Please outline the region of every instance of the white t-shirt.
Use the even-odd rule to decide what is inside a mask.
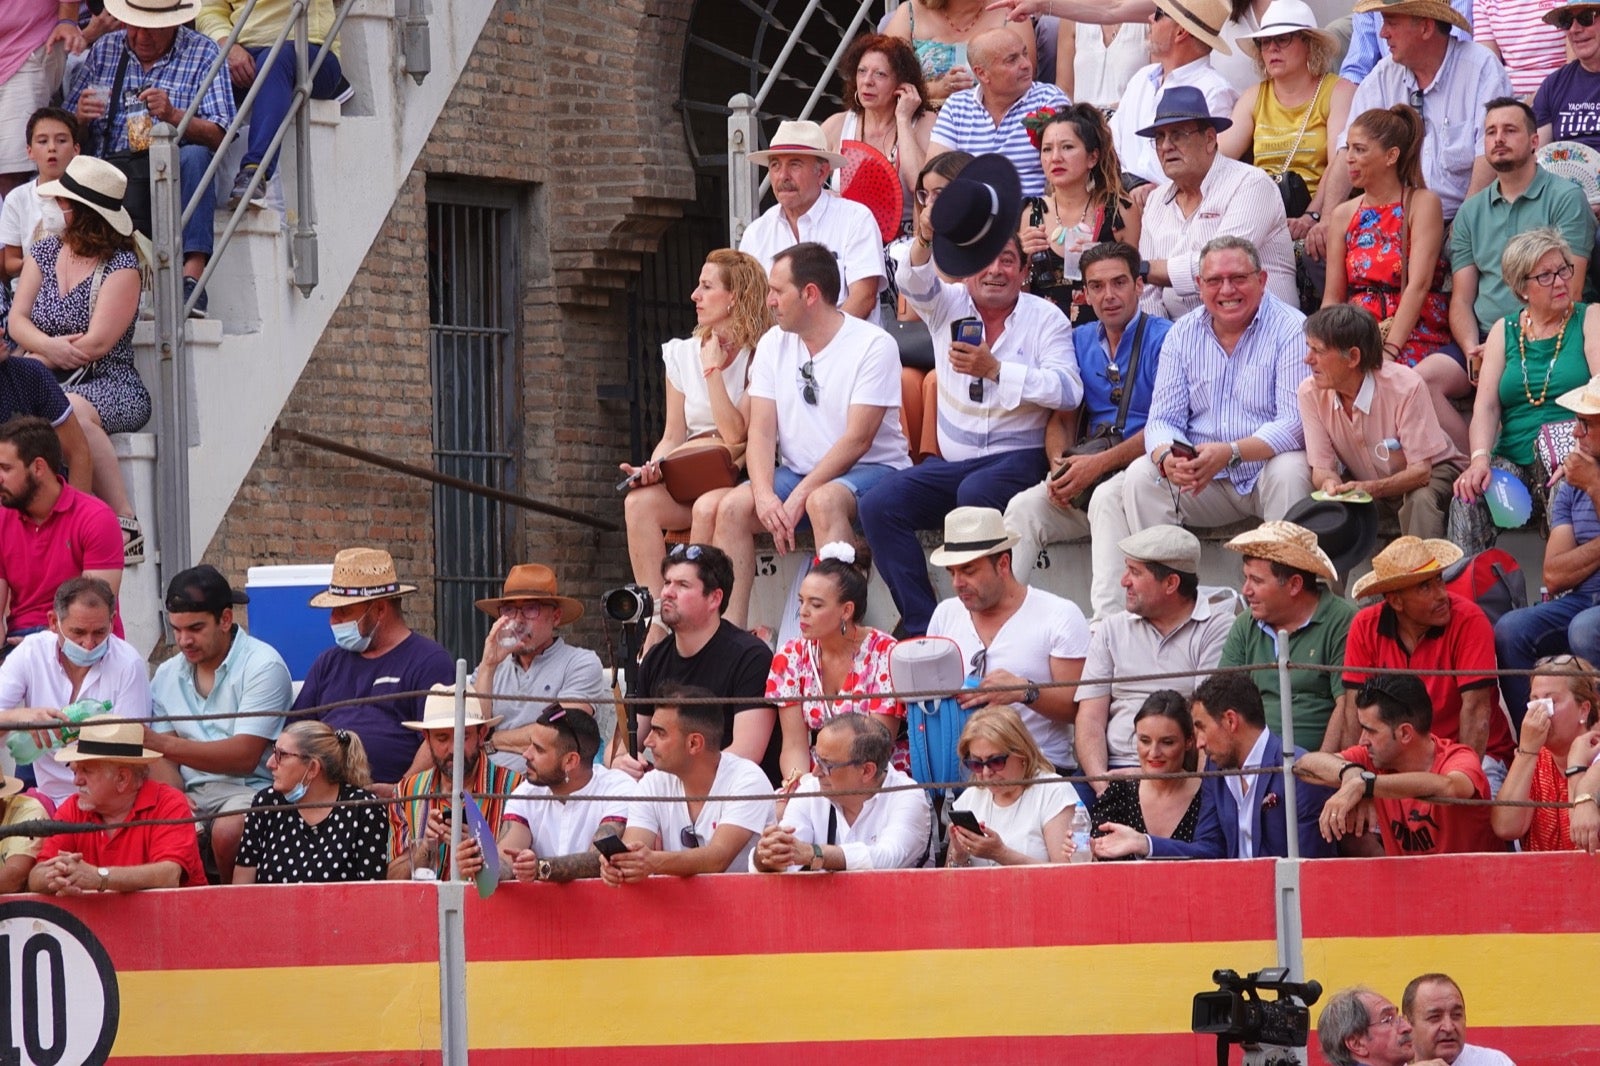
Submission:
[[[549,788],[522,781],[505,805],[504,817],[520,819],[528,826],[532,837],[531,847],[537,856],[547,858],[587,852],[601,821],[626,819],[627,802],[603,802],[594,800],[562,801],[524,799],[519,797],[550,796]],[[630,795],[634,780],[623,772],[595,766],[591,780],[583,787],[570,795],[580,797],[617,797]]]
[[[727,870],[744,872],[749,869],[749,857],[766,825],[771,824],[774,814],[774,796],[771,782],[757,764],[725,750],[721,755],[710,795],[751,797],[741,801],[711,801],[703,804],[693,827],[702,847],[709,842],[720,824],[729,824],[750,831],[751,835],[743,849],[732,859]],[[659,769],[646,774],[636,783],[637,795],[670,799],[678,802],[634,801],[628,807],[628,828],[644,828],[659,837],[659,850],[684,851],[682,833],[690,824],[685,789],[680,778]]]
[[[1454,1066],[1515,1066],[1513,1060],[1498,1050],[1466,1044],[1456,1059]]]
[[[873,441],[858,462],[881,464],[900,469],[911,465],[900,420],[900,364],[896,342],[882,329],[847,315],[833,339],[813,358],[798,335],[773,326],[758,343],[749,395],[774,401],[777,411],[777,435],[780,463],[803,476],[813,470],[833,445],[845,435],[851,405],[870,405],[886,409]],[[805,403],[801,367],[810,361],[817,404]]]
[[[662,352],[667,380],[684,396],[685,417],[688,433],[691,437],[717,429],[700,360],[701,340],[691,337],[668,340],[663,346]],[[725,387],[731,401],[737,407],[745,394],[751,352],[743,348],[722,372]]]
[[[968,787],[953,805],[955,809],[970,811],[982,825],[998,834],[1006,847],[1042,861],[1049,861],[1043,834],[1043,826],[1061,812],[1070,809],[1079,802],[1076,791],[1070,783],[1060,780],[1035,784],[1024,788],[1020,797],[1010,806],[997,805],[990,790],[980,787]],[[972,857],[972,865],[998,865],[990,860]]]
[[[1085,659],[1090,643],[1090,631],[1081,609],[1071,602],[1046,591],[1029,587],[1022,606],[1001,628],[988,648],[987,669],[991,671],[1003,669],[1031,681],[1049,683],[1052,679],[1050,659]],[[1057,767],[1075,767],[1072,725],[1050,720],[1023,704],[1012,704],[1047,758]],[[927,635],[950,637],[959,645],[964,663],[983,647],[967,610],[956,597],[940,602],[930,620]]]
[[[27,636],[0,665],[0,708],[39,707],[62,709],[78,699],[110,700],[116,717],[144,719],[151,718],[151,696],[147,664],[131,644],[113,635],[108,637],[110,647],[102,659],[88,670],[78,692],[74,695],[71,682],[57,659],[58,637],[54,632],[44,631]],[[32,764],[39,789],[58,805],[75,793],[70,765],[59,763],[51,752],[45,752]],[[0,746],[0,763],[8,774],[13,772],[10,752]]]
[[[18,187],[5,198],[0,210],[0,246],[16,246],[21,248],[25,259],[34,243],[43,237],[61,233],[65,227],[64,216],[54,198],[41,198],[36,193],[37,177]]]

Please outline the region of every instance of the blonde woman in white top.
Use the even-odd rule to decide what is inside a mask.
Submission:
[[[708,520],[725,490],[708,491],[692,506],[676,502],[662,482],[660,460],[691,438],[713,434],[726,445],[745,443],[749,405],[746,395],[751,357],[757,341],[771,326],[766,275],[756,258],[730,248],[710,252],[692,296],[698,322],[692,336],[667,342],[662,348],[666,374],[666,426],[648,462],[642,466],[620,464],[620,469],[635,481],[624,502],[629,552],[635,581],[659,596],[665,548],[662,531],[691,529],[694,542],[710,541],[698,532],[702,507]]]

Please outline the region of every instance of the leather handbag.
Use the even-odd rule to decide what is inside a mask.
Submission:
[[[1271,177],[1277,185],[1284,205],[1286,218],[1292,219],[1302,217],[1311,205],[1312,197],[1305,179],[1290,169],[1294,157],[1298,150],[1327,79],[1326,75],[1319,83],[1305,114],[1294,142],[1285,160],[1282,170]]]
[[[691,438],[674,449],[659,461],[664,487],[676,502],[689,507],[707,491],[734,487],[743,478],[745,444],[729,445],[712,432]]]
[[[1077,444],[1065,451],[1067,455],[1091,455],[1110,450],[1124,441],[1124,429],[1134,387],[1145,328],[1149,315],[1140,312],[1139,321],[1134,334],[1128,372],[1124,378],[1123,394],[1113,424],[1103,424]],[[1108,474],[1102,476],[1072,499],[1072,507],[1086,513],[1090,498],[1097,487],[1115,474]],[[1053,479],[1061,476],[1067,469],[1063,466],[1051,475]]]

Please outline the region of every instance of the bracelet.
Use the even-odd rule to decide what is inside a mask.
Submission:
[[[1582,774],[1589,768],[1585,766],[1579,766],[1575,767],[1570,767],[1564,770],[1564,776],[1569,779]]]
[[[919,234],[915,235],[915,240],[918,246],[925,248],[931,248],[931,241],[926,240]]]
[[[75,27],[79,27],[79,23],[76,19],[68,18],[58,19],[57,25],[67,24]]]
[[[1520,746],[1516,748],[1516,754],[1523,755],[1530,757],[1537,758],[1539,753],[1537,750],[1530,752],[1523,749]]]
[[[1472,451],[1469,458],[1469,461],[1474,461],[1480,457],[1488,458],[1490,455],[1490,450],[1481,448]]]

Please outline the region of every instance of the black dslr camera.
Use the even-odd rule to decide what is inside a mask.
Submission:
[[[653,604],[651,595],[648,589],[636,584],[630,584],[604,593],[602,601],[603,610],[611,620],[624,625],[639,623],[647,620],[653,615]]]
[[[1246,1066],[1285,1066],[1302,1063],[1310,1027],[1309,1007],[1322,995],[1322,987],[1318,981],[1288,982],[1286,968],[1265,968],[1242,977],[1230,969],[1215,970],[1212,978],[1220,990],[1197,993],[1193,999],[1192,1032],[1218,1035],[1218,1064],[1227,1066],[1229,1044],[1240,1044],[1245,1050]],[[1271,1001],[1260,998],[1260,991],[1276,991],[1278,997]]]

